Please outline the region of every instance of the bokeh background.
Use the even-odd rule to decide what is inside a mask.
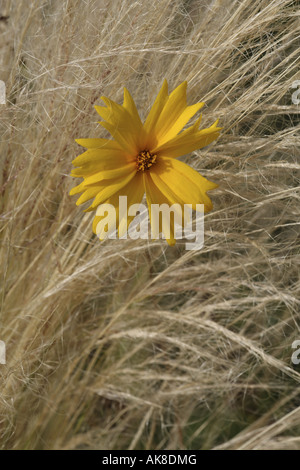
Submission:
[[[299,1],[280,0],[62,0],[0,0],[0,78],[7,85],[7,105],[0,105],[0,306],[0,339],[7,344],[7,364],[0,366],[0,445],[2,449],[300,449],[300,366],[291,361],[293,341],[299,339],[299,262],[300,258],[299,203],[299,105],[292,102],[293,84],[299,78]],[[120,103],[124,85],[131,91],[143,119],[146,115],[165,77],[171,90],[184,80],[188,80],[188,104],[205,100],[202,125],[211,125],[218,116],[224,129],[216,143],[183,159],[220,188],[210,193],[215,209],[205,216],[205,243],[202,251],[186,251],[182,242],[171,248],[162,240],[108,240],[102,243],[92,232],[92,214],[82,212],[68,192],[77,183],[70,177],[71,161],[83,151],[73,139],[106,136],[93,107],[103,94]]]

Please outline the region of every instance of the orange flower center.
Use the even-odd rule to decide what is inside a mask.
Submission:
[[[137,171],[144,171],[149,170],[149,169],[156,161],[157,155],[151,153],[147,150],[145,150],[140,152],[136,159],[136,163]]]

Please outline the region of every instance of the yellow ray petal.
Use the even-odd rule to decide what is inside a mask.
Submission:
[[[149,172],[149,173],[153,183],[158,190],[162,193],[169,202],[170,205],[177,204],[181,205],[181,222],[183,228],[184,222],[184,202],[178,195],[174,194],[172,190],[170,188],[160,177],[155,171],[154,171]]]
[[[82,167],[86,168],[91,167],[91,171],[94,167],[94,165],[101,165],[105,168],[109,169],[113,165],[118,166],[122,166],[134,160],[134,158],[129,158],[127,154],[123,150],[117,149],[104,149],[90,149],[85,152],[74,159],[71,163],[76,167]]]
[[[182,156],[191,152],[195,150],[200,149],[208,145],[215,140],[219,135],[219,131],[223,128],[217,127],[218,119],[211,127],[194,132],[190,133],[182,133],[177,136],[164,144],[152,150],[152,153],[160,154],[172,158],[176,158]]]
[[[99,123],[108,130],[122,147],[132,153],[136,153],[139,147],[141,139],[143,138],[143,126],[132,98],[126,87],[124,90],[124,102],[122,106],[103,96],[100,98],[103,100],[107,107],[95,106],[95,108],[98,113],[107,123]]]
[[[102,188],[95,198],[92,204],[86,211],[87,212],[95,210],[98,206],[106,201],[106,200],[119,191],[127,184],[137,175],[135,171],[131,173],[126,177],[122,177],[117,179],[107,180],[102,180],[99,184]]]
[[[95,148],[102,149],[108,149],[106,148],[113,149],[117,149],[121,150],[121,149],[120,145],[116,142],[112,140],[99,138],[88,138],[84,139],[75,139],[76,142],[81,146],[90,149],[97,149]]]
[[[101,125],[110,132],[113,137],[119,144],[124,149],[130,153],[136,153],[137,147],[134,137],[135,129],[135,124],[132,117],[129,113],[123,106],[118,104],[106,97],[102,96],[101,99],[103,100],[107,107],[99,106],[95,106],[95,108],[98,113],[106,122],[100,122],[100,126]]]
[[[159,227],[156,226],[156,221],[152,214],[151,207],[152,204],[160,204],[158,205],[164,204],[173,205],[161,192],[155,185],[152,180],[149,173],[148,175],[145,171],[143,174],[147,202],[150,219],[151,225],[154,231],[162,232],[166,236],[168,236],[167,228],[165,224],[166,224],[165,218],[160,218],[159,223]],[[172,219],[171,219],[169,228],[170,232],[170,238],[166,238],[167,242],[171,246],[175,245],[176,241],[174,237],[174,220],[172,224]]]
[[[100,181],[110,179],[117,179],[123,177],[130,174],[136,170],[136,166],[135,162],[132,163],[125,166],[119,167],[112,169],[106,170],[102,170],[92,175],[85,178],[84,182],[84,186],[97,185]]]
[[[106,105],[106,107],[98,106],[94,106],[100,116],[105,120],[110,123],[121,128],[130,129],[134,133],[140,132],[142,128],[142,123],[133,100],[130,94],[126,88],[124,88],[124,99],[123,106],[106,97],[102,96],[101,98]]]
[[[146,119],[144,124],[144,128],[147,134],[149,135],[153,133],[155,126],[162,111],[169,97],[168,94],[168,84],[166,79],[165,79],[162,86],[148,115]]]
[[[97,187],[94,187],[90,188],[86,188],[86,189],[76,202],[76,204],[77,206],[86,202],[89,200],[94,198],[99,192],[102,188]]]
[[[107,169],[103,169],[103,162],[98,162],[100,163],[96,163],[93,165],[87,165],[84,167],[76,168],[71,171],[71,176],[74,177],[81,177],[86,178],[103,171],[104,173],[114,171],[121,167],[118,165],[112,165],[112,168]],[[113,161],[112,164],[114,163]]]
[[[140,130],[142,127],[142,123],[137,109],[133,99],[129,91],[124,86],[124,96],[123,107],[125,108],[132,118],[134,122],[134,125],[138,127]]]
[[[102,121],[98,123],[107,130],[109,131],[112,136],[120,145],[123,149],[131,155],[137,155],[139,150],[138,143],[134,138],[127,121],[127,125],[123,120],[122,124],[114,125],[109,122],[104,122]]]
[[[85,186],[84,186],[83,182],[78,185],[74,187],[70,190],[69,195],[75,195],[80,193],[84,191],[85,190]]]
[[[181,84],[170,94],[169,98],[160,114],[155,127],[155,132],[158,142],[160,142],[170,130],[174,124],[186,108],[186,97],[187,83],[186,81]]]
[[[166,142],[167,142],[177,136],[177,135],[194,115],[203,107],[205,103],[201,102],[200,102],[193,105],[186,107],[183,112],[182,112],[178,118],[164,135],[159,140],[159,146],[161,146]]]
[[[137,173],[133,181],[131,181],[123,188],[116,194],[111,198],[111,203],[116,207],[119,202],[119,196],[127,196],[127,202],[128,210],[131,205],[136,204],[140,204],[142,200],[143,196],[145,192],[143,180],[143,176],[141,173]],[[125,234],[128,229],[130,223],[131,223],[135,217],[124,214],[120,214],[118,210],[118,220],[120,216],[119,224],[117,225],[118,229],[119,237],[121,237]]]
[[[124,87],[124,97],[123,106],[128,112],[132,118],[132,124],[131,131],[134,136],[134,139],[137,144],[138,149],[144,148],[146,135],[145,131],[138,112],[136,106],[132,97],[128,90]]]
[[[107,178],[111,178],[116,176],[120,168],[121,170],[120,176],[122,173],[127,174],[126,168],[133,168],[133,166],[136,166],[136,163],[122,162],[122,166],[114,161],[111,161],[103,161],[97,162],[93,164],[89,164],[82,167],[73,169],[71,172],[71,177],[82,177],[87,179],[92,176],[97,174],[102,173],[102,174],[100,179]],[[123,164],[126,163],[126,165]]]
[[[202,119],[202,113],[192,126],[189,127],[180,133],[181,138],[184,136],[186,136],[194,134],[197,132]]]
[[[172,191],[169,185],[163,180],[159,174],[159,171],[154,171],[149,172],[151,178],[154,184],[169,201],[172,204],[180,204],[182,207],[184,204],[184,200]]]
[[[120,238],[126,231],[134,218],[133,216],[127,216],[127,226],[126,223],[126,219],[125,214],[119,222],[119,196],[127,196],[127,202],[128,208],[133,204],[140,204],[145,192],[144,188],[143,179],[142,173],[138,173],[132,182],[131,181],[120,190],[103,203],[111,204],[115,207],[116,211],[117,221],[117,226],[119,233]],[[96,229],[97,225],[102,218],[101,216],[95,216],[93,224],[93,232],[96,233]]]
[[[143,180],[143,174],[137,174],[134,180],[134,182],[130,182],[126,187],[124,191],[127,196],[127,200],[128,208],[134,204],[140,204],[145,192]],[[118,231],[120,237],[124,235],[128,229],[129,226],[135,217],[127,215],[127,224],[126,222],[126,218],[124,215],[121,219],[120,217]]]
[[[160,157],[153,173],[156,173],[157,177],[153,175],[154,180],[158,187],[164,190],[164,186],[159,185],[160,180],[169,187],[169,190],[174,194],[174,198],[177,197],[179,203],[191,204],[195,210],[197,204],[204,204],[204,212],[208,212],[213,208],[212,203],[206,192],[206,191],[214,189],[218,187],[218,185],[208,180],[199,174],[198,172],[179,160],[165,157]]]
[[[123,106],[106,97],[101,96],[101,100],[105,103],[106,107],[96,105],[94,107],[98,113],[103,119],[112,124],[117,125],[124,121],[128,121],[129,114]]]

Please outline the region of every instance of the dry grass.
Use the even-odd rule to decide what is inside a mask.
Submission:
[[[7,106],[0,105],[1,273],[1,308],[0,339],[7,343],[7,365],[0,365],[0,428],[2,449],[300,449],[300,366],[291,364],[292,342],[299,337],[299,245],[299,106],[291,104],[292,82],[299,78],[299,2],[284,0],[155,0],[151,2],[126,0],[2,0],[0,14],[9,16],[8,21],[0,20],[0,78],[7,84]],[[131,91],[143,117],[166,76],[171,89],[187,78],[189,101],[205,100],[204,125],[219,117],[225,129],[217,142],[185,159],[220,187],[211,194],[215,209],[205,217],[205,246],[200,252],[186,251],[182,242],[171,248],[163,241],[110,240],[101,244],[91,232],[91,215],[82,213],[68,193],[74,182],[70,176],[71,160],[81,152],[74,138],[104,136],[93,106],[102,94],[121,102],[123,85]]]

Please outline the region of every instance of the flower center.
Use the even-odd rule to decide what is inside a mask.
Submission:
[[[144,171],[149,170],[149,169],[156,161],[157,155],[153,154],[152,154],[147,150],[145,150],[140,152],[136,159],[136,163],[137,171]]]

